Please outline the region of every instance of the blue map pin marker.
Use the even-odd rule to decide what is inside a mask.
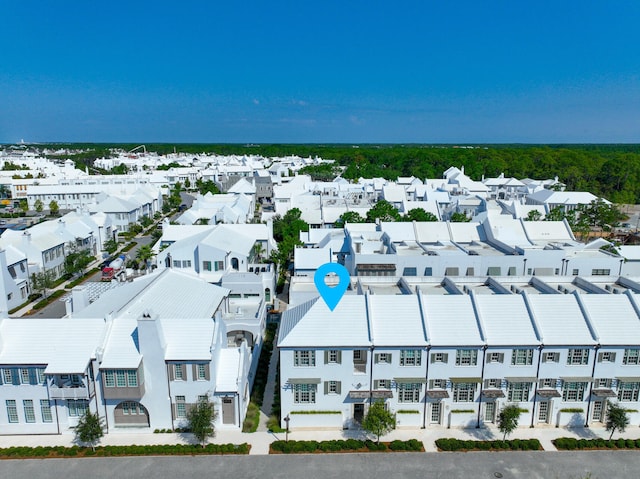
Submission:
[[[345,267],[338,263],[326,263],[318,268],[314,276],[314,282],[322,298],[331,311],[333,311],[342,298],[350,283],[350,277],[349,273]],[[325,277],[332,273],[336,274],[339,280],[337,285],[328,286],[325,282]]]

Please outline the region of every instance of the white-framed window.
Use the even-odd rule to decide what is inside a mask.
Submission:
[[[126,371],[127,377],[127,386],[130,387],[138,387],[138,381],[137,374],[136,370],[128,370]]]
[[[597,388],[611,388],[612,384],[612,379],[608,378],[599,378],[594,380],[594,387]]]
[[[452,388],[453,402],[473,402],[475,398],[475,393],[477,385],[476,383],[466,383],[463,382],[459,383],[454,383]]]
[[[504,355],[503,353],[495,352],[491,352],[487,354],[487,362],[490,363],[502,363],[504,360]]]
[[[608,352],[600,352],[598,355],[598,362],[615,362],[616,357],[616,353],[614,352],[606,351]]]
[[[532,365],[533,361],[533,354],[534,350],[530,348],[525,349],[513,349],[512,352],[511,365]]]
[[[514,402],[525,402],[529,400],[529,398],[531,387],[531,383],[527,382],[509,382],[507,389],[507,400]]]
[[[588,364],[589,354],[589,349],[585,348],[580,348],[576,349],[569,349],[567,359],[567,365],[584,365]]]
[[[123,370],[116,370],[116,385],[121,388],[126,386],[127,385],[126,380],[126,372]]]
[[[183,260],[183,268],[191,268],[192,264],[191,260]]]
[[[385,363],[390,364],[392,360],[392,354],[390,353],[379,353],[375,355],[375,362],[378,363]]]
[[[203,261],[203,271],[212,271],[212,262],[210,261]]]
[[[6,384],[13,384],[13,373],[11,369],[10,368],[7,368],[3,369],[3,383]]]
[[[131,401],[123,401],[122,404],[122,411],[123,415],[140,415],[145,413],[140,406],[139,402]]]
[[[18,423],[19,419],[17,409],[16,400],[6,400],[6,405],[8,421],[10,423]]]
[[[175,400],[176,402],[176,417],[179,418],[185,418],[186,416],[186,405],[185,396],[176,396]]]
[[[315,351],[311,350],[294,350],[294,367],[315,367]]]
[[[330,394],[340,394],[339,381],[331,380],[327,382],[327,393]]]
[[[625,349],[623,360],[623,365],[636,365],[640,364],[640,349],[634,349]]]
[[[539,387],[545,389],[556,388],[557,384],[557,379],[553,378],[543,378],[539,380]]]
[[[429,387],[430,385],[430,389],[446,389],[447,384],[447,380],[445,379],[432,379],[434,380],[430,380]]]
[[[88,408],[88,400],[73,400],[69,399],[67,402],[68,413],[70,417],[79,417],[83,416],[86,412]]]
[[[475,349],[457,349],[456,352],[456,366],[473,366],[477,365],[477,359],[478,351]]]
[[[421,350],[417,349],[409,349],[405,350],[400,350],[400,366],[420,366],[421,362]]]
[[[603,275],[610,275],[610,269],[592,269],[592,273],[591,274],[592,276]]]
[[[103,371],[105,387],[138,387],[138,378],[136,370],[105,370]]]
[[[434,363],[447,363],[448,361],[448,353],[437,352],[435,353],[431,353],[431,362]]]
[[[294,399],[294,403],[299,404],[314,404],[316,401],[316,392],[317,388],[316,384],[294,384],[293,387]]]
[[[558,363],[560,358],[560,353],[558,352],[544,352],[543,355],[542,362],[549,363],[553,362],[554,363]]]
[[[374,389],[390,389],[391,387],[391,380],[389,379],[379,379],[374,381]]]
[[[174,372],[174,380],[179,381],[185,380],[184,376],[184,372],[183,365],[181,364],[173,364]]]
[[[618,401],[638,401],[640,394],[640,383],[636,382],[618,382]]]
[[[44,384],[45,380],[45,372],[44,374],[45,369],[43,368],[36,368],[36,375],[38,383],[39,385]]]
[[[340,363],[340,355],[338,350],[329,350],[327,354],[327,362],[330,363]]]
[[[43,422],[51,422],[53,421],[52,417],[52,413],[50,403],[51,402],[47,399],[42,399],[44,400],[40,400],[40,404],[42,419]]]
[[[584,382],[564,382],[563,387],[563,396],[562,394],[563,401],[572,402],[580,402],[584,400],[584,394],[588,383]]]
[[[485,388],[490,389],[497,389],[501,388],[502,384],[502,379],[498,378],[491,378],[489,379],[485,379]]]
[[[35,415],[35,411],[33,403],[33,400],[23,400],[23,407],[25,418],[25,422],[30,423],[35,423],[36,419]]]
[[[111,370],[106,370],[103,372],[104,376],[105,387],[115,387],[115,371]]]
[[[197,364],[196,366],[197,380],[202,381],[206,380],[206,364]]]
[[[21,384],[29,384],[30,382],[29,368],[20,368],[20,378]]]
[[[421,383],[398,383],[398,403],[416,403],[420,401]]]

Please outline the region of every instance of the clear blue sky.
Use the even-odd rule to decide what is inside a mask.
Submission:
[[[147,142],[283,142],[489,143],[640,142],[640,1],[520,1],[390,0],[200,1],[65,1],[3,0],[0,33],[0,142],[34,141]]]

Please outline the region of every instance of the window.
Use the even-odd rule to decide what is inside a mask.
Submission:
[[[175,364],[173,365],[174,371],[174,380],[179,381],[185,380],[184,379],[184,374],[183,365],[181,364]]]
[[[448,361],[448,353],[432,353],[431,356],[431,362],[434,363],[447,363]]]
[[[612,379],[604,378],[600,378],[595,380],[594,385],[595,388],[611,388],[612,384]]]
[[[488,267],[487,274],[487,276],[501,276],[501,268],[499,267]]]
[[[105,387],[115,387],[115,372],[112,370],[106,370],[108,371],[104,371],[104,375]]]
[[[610,269],[592,269],[592,273],[590,273],[594,276],[601,275],[610,275]]]
[[[639,401],[640,383],[636,382],[618,382],[618,400],[623,401]]]
[[[116,383],[117,387],[126,387],[126,375],[124,370],[117,370],[116,373]]]
[[[542,362],[552,362],[557,363],[559,362],[560,354],[557,352],[545,352],[543,355]]]
[[[447,380],[445,379],[432,379],[434,380],[430,380],[429,387],[430,385],[430,389],[446,389],[447,384]]]
[[[307,350],[295,350],[294,353],[294,366],[299,367],[315,367],[315,351]]]
[[[19,420],[17,410],[16,401],[14,400],[6,400],[6,404],[8,421],[10,423],[15,423],[19,422]]]
[[[615,352],[602,352],[598,354],[598,362],[615,362],[616,354]]]
[[[456,352],[456,366],[472,366],[477,365],[477,355],[478,351],[474,349],[458,349]]]
[[[214,263],[214,267],[215,271],[219,271],[224,270],[224,261],[215,261]]]
[[[191,268],[192,265],[191,260],[184,260],[183,263],[183,268]]]
[[[507,397],[508,401],[519,402],[525,402],[529,400],[530,391],[531,383],[527,382],[509,382],[507,389]]]
[[[424,276],[433,276],[432,267],[425,267]]]
[[[44,384],[45,380],[44,368],[36,368],[36,373],[38,384]]]
[[[325,384],[325,394],[340,394],[341,392],[341,382],[339,381],[332,380],[330,381],[326,381]]]
[[[353,357],[354,361],[362,361],[364,360],[363,351],[361,350],[354,350],[353,353]]]
[[[21,368],[20,371],[20,376],[21,384],[29,384],[30,380],[29,369],[25,368]]]
[[[106,387],[138,387],[138,379],[136,370],[103,370],[105,388]]]
[[[583,401],[585,391],[587,387],[587,382],[565,382],[563,386],[563,401],[572,402],[579,402]]]
[[[326,363],[336,364],[340,364],[341,362],[341,352],[338,350],[329,350],[325,352],[326,358]]]
[[[405,267],[403,271],[403,276],[417,276],[417,268],[415,267]]]
[[[568,353],[567,362],[568,365],[584,365],[588,364],[589,353],[589,349],[583,348],[585,349],[569,349]]]
[[[623,365],[636,365],[640,364],[640,349],[625,349],[623,360]]]
[[[12,370],[7,368],[3,369],[3,383],[6,384],[13,384],[13,377]]]
[[[176,396],[176,417],[179,418],[185,418],[186,416],[186,407],[185,396]]]
[[[419,383],[400,383],[398,390],[398,403],[415,403],[419,402],[420,398],[421,384]]]
[[[487,362],[490,363],[502,363],[504,360],[504,354],[502,353],[492,352],[487,354]]]
[[[532,365],[533,359],[533,349],[515,349],[512,351],[512,355],[511,364],[514,365]]]
[[[145,414],[145,411],[141,408],[139,403],[134,401],[125,401],[121,403],[123,415],[136,415]]]
[[[67,405],[70,417],[79,417],[83,416],[86,412],[88,408],[88,400],[67,400]]]
[[[210,261],[203,261],[203,271],[212,271],[212,262]]]
[[[579,269],[573,269],[572,271],[572,275],[574,276],[578,276],[579,274]]]
[[[544,389],[545,388],[549,389],[550,388],[556,388],[557,382],[558,381],[554,378],[544,378],[539,380],[539,387]]]
[[[390,389],[391,387],[391,380],[387,379],[380,379],[374,381],[374,389]]]
[[[42,419],[43,422],[52,422],[52,415],[51,408],[49,400],[43,399],[45,400],[40,400],[40,404]]]
[[[35,416],[35,412],[33,402],[33,400],[23,400],[23,406],[25,418],[25,422],[30,423],[34,423],[36,419]]]
[[[475,397],[476,383],[454,383],[452,392],[453,394],[453,402],[473,402]]]
[[[400,350],[400,366],[420,366],[421,362],[421,351],[412,349],[413,350]]]
[[[390,353],[379,353],[375,355],[375,362],[378,363],[385,363],[390,364],[392,359],[392,354]]]
[[[497,389],[501,388],[502,384],[502,380],[498,378],[494,378],[490,379],[486,379],[485,382],[485,388],[492,389]]]
[[[137,375],[135,370],[128,370],[126,371],[127,375],[127,383],[128,387],[138,387],[138,382]]]
[[[455,267],[447,267],[445,270],[445,276],[459,276],[459,268]]]
[[[299,404],[314,404],[316,399],[316,384],[294,384],[293,393],[294,391],[294,403]]]

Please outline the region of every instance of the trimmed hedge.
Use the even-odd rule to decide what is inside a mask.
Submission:
[[[0,458],[53,458],[98,456],[102,457],[123,456],[154,455],[210,455],[233,454],[248,454],[250,447],[248,444],[208,444],[204,448],[197,444],[151,445],[109,446],[99,446],[94,449],[75,446],[69,447],[60,446],[34,447],[20,447],[0,448]]]
[[[594,439],[580,439],[564,437],[553,440],[552,442],[558,450],[578,450],[601,449],[640,449],[640,439],[619,439],[609,440],[600,438]]]
[[[32,309],[34,310],[38,310],[43,308],[51,303],[58,298],[67,293],[67,291],[63,290],[56,290],[51,293],[47,298],[40,301],[34,305]]]
[[[325,452],[383,452],[398,451],[421,452],[424,450],[422,443],[415,439],[404,441],[395,440],[390,443],[382,442],[378,444],[369,440],[365,441],[353,439],[345,440],[309,441],[283,441],[281,440],[273,442],[270,447],[270,453],[279,453],[288,454]]]
[[[519,450],[523,451],[534,450],[542,450],[540,442],[536,439],[525,439],[482,441],[468,440],[462,440],[451,438],[443,438],[436,440],[436,446],[443,451],[491,451],[510,450],[514,451]]]

